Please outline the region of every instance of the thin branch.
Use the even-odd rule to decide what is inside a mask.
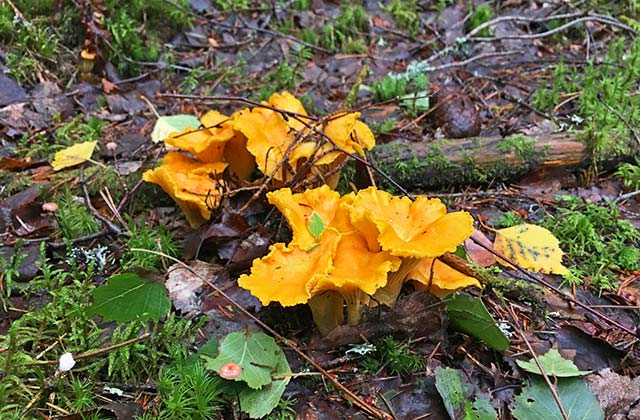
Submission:
[[[186,99],[198,101],[228,101],[244,103],[255,107],[259,107],[272,110],[281,114],[293,117],[301,118],[314,121],[320,120],[316,117],[285,110],[274,107],[267,104],[251,100],[243,97],[233,96],[206,96],[182,94],[162,93],[158,93],[157,97],[163,98],[180,99]]]
[[[587,305],[575,299],[558,288],[544,280],[537,278],[524,269],[519,265],[507,257],[496,252],[491,248],[472,237],[470,239],[476,244],[489,252],[495,256],[505,261],[513,266],[530,281],[544,286],[559,295],[563,299],[576,305],[600,319],[608,323],[637,338],[640,338],[640,334],[636,331],[633,331],[629,328],[599,312]]]
[[[513,327],[522,338],[534,360],[540,372],[548,386],[564,420],[570,420],[562,404],[556,388],[545,371],[529,341],[526,337],[517,320],[517,318],[511,304],[506,306],[512,319]]]
[[[491,42],[500,41],[506,39],[534,39],[543,38],[563,31],[579,23],[590,21],[594,21],[620,27],[636,35],[637,33],[634,29],[612,18],[607,18],[603,16],[588,15],[566,23],[556,28],[551,29],[547,31],[539,33],[518,35],[505,35],[498,37],[469,37],[463,38],[468,41],[481,42]]]

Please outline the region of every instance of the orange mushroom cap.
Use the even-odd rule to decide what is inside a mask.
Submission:
[[[364,234],[371,248],[376,238],[383,250],[390,251],[393,255],[414,258],[435,257],[454,250],[473,232],[473,218],[465,212],[446,213],[446,207],[437,199],[429,199],[425,197],[418,197],[413,203],[408,197],[393,197],[388,193],[371,187],[359,192],[356,196],[351,206],[351,223]],[[378,234],[374,240],[376,230]]]
[[[225,143],[229,138],[225,137],[213,136],[209,129],[198,129],[191,127],[187,127],[181,132],[175,132],[171,134],[165,139],[165,143],[182,150],[187,151],[194,155],[200,161],[206,163],[222,162]]]
[[[228,164],[222,162],[208,163],[199,162],[178,152],[169,152],[164,158],[161,166],[145,172],[142,177],[145,181],[157,184],[179,204],[191,226],[196,227],[208,220],[211,216],[210,208],[215,208],[219,203],[222,190],[220,182],[215,179],[223,172]]]
[[[330,138],[335,145],[341,149],[350,153],[356,153],[360,155],[364,155],[364,149],[371,150],[375,145],[375,139],[373,134],[367,125],[358,120],[360,113],[355,112],[332,117],[323,128],[318,126],[318,129],[323,131],[326,136]],[[318,165],[328,164],[334,161],[340,156],[344,156],[340,151],[334,151],[328,153],[320,158],[316,163]],[[327,143],[322,149],[329,150],[333,145]]]
[[[480,283],[476,278],[468,276],[453,268],[436,258],[423,258],[418,263],[407,275],[407,279],[416,281],[416,289],[423,290],[427,289],[432,293],[440,298],[443,298],[452,293],[463,288],[471,286],[481,287]]]
[[[243,274],[238,280],[239,286],[248,290],[265,305],[273,301],[277,301],[284,306],[291,306],[307,302],[311,296],[318,279],[329,274],[333,268],[333,257],[341,235],[335,230],[328,227],[319,238],[318,246],[311,249],[305,249],[295,245],[290,246],[280,243],[272,245],[268,255],[254,261],[249,275]]]
[[[328,186],[324,185],[321,187],[294,194],[289,188],[284,188],[268,193],[267,197],[270,203],[276,206],[285,217],[293,232],[293,239],[290,245],[297,245],[304,249],[308,249],[316,243],[316,239],[309,228],[309,218],[312,213],[316,212],[325,226],[330,226],[338,210],[340,203],[340,196],[338,192],[331,190]]]

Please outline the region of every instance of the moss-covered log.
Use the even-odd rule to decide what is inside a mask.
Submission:
[[[532,137],[517,135],[504,138],[483,138],[479,137],[460,139],[443,140],[421,143],[397,141],[376,146],[369,155],[370,161],[404,187],[414,191],[423,191],[453,187],[463,185],[478,185],[496,182],[513,181],[536,168],[557,166],[572,167],[589,167],[593,162],[592,148],[577,139],[576,133],[563,133],[559,134],[548,134]],[[637,154],[637,145],[629,144],[622,156],[635,149]],[[606,154],[598,157],[601,162],[614,157]],[[377,180],[388,186],[380,176],[376,175]],[[616,158],[621,157],[619,148]]]

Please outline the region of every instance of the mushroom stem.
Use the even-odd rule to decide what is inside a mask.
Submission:
[[[344,299],[341,294],[335,291],[325,291],[311,297],[308,302],[314,322],[320,331],[321,335],[325,336],[338,326],[343,324],[344,320],[343,309]]]
[[[347,318],[347,324],[351,326],[358,325],[361,319],[362,312],[361,309],[362,307],[360,299],[356,299],[356,300],[352,302],[348,302],[346,306]]]
[[[400,293],[407,276],[418,263],[421,259],[405,257],[402,260],[400,267],[397,271],[388,273],[388,281],[386,285],[378,290],[373,296],[373,301],[389,306],[393,306],[395,303]]]

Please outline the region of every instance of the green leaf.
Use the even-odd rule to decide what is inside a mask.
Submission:
[[[515,397],[515,407],[512,411],[513,416],[518,420],[563,420],[562,415],[552,394],[546,382],[541,377],[532,377],[530,385],[524,388],[521,394]],[[575,378],[564,378],[557,381],[557,391],[566,414],[570,420],[604,420],[604,414],[595,396],[581,379]]]
[[[463,294],[458,294],[453,296],[447,307],[448,311],[450,324],[457,330],[464,332],[481,340],[491,347],[497,350],[506,350],[509,346],[509,340],[499,328],[480,298],[474,299],[467,295]]]
[[[580,376],[592,373],[592,371],[582,371],[577,368],[574,363],[569,360],[564,359],[556,349],[551,349],[543,355],[538,357],[538,359],[544,370],[547,375],[558,377],[571,377]],[[517,364],[523,369],[531,373],[542,375],[534,359],[533,358],[528,361],[524,361],[516,360]]]
[[[455,369],[447,368],[436,368],[436,388],[442,399],[446,409],[449,415],[452,419],[456,418],[457,413],[461,411],[468,396],[469,392],[468,387],[462,383],[462,379],[459,372]]]
[[[135,273],[123,273],[111,277],[107,280],[107,284],[92,290],[93,304],[86,310],[89,317],[97,314],[106,320],[116,321],[120,323],[141,319],[149,319],[158,320],[167,314],[172,307],[164,285],[146,279]]]
[[[496,420],[497,414],[494,409],[488,401],[481,399],[476,399],[473,403],[469,400],[472,393],[466,381],[458,370],[447,368],[436,368],[436,388],[442,399],[446,409],[451,419],[474,420]],[[464,413],[464,418],[459,414]]]
[[[189,354],[186,361],[186,365],[192,365],[197,364],[198,361],[202,360],[203,356],[206,356],[210,358],[215,358],[218,354],[218,350],[219,342],[216,338],[212,338],[207,341],[203,346],[198,349],[196,353]]]
[[[155,125],[151,135],[151,139],[155,143],[165,140],[172,132],[182,132],[186,127],[198,128],[201,124],[197,117],[192,115],[180,114],[179,115],[163,116],[159,117]]]
[[[246,383],[250,388],[258,389],[273,382],[271,376],[276,370],[281,360],[279,356],[280,349],[273,338],[263,333],[241,332],[235,332],[227,335],[221,343],[218,356],[214,358],[203,356],[207,363],[207,368],[218,372],[222,366],[228,363],[237,363],[242,369],[242,374],[234,380]]]
[[[463,420],[497,420],[497,414],[493,406],[486,400],[478,398],[472,404],[468,401],[465,402],[464,413],[465,411],[465,416]]]
[[[314,238],[318,239],[321,234],[324,230],[325,226],[323,221],[318,213],[314,211],[309,217],[307,224],[309,230],[314,237]]]
[[[271,384],[265,386],[258,390],[245,387],[239,394],[239,399],[241,410],[246,413],[252,418],[260,418],[266,416],[276,407],[277,407],[286,387],[290,380],[290,375],[279,379],[273,380]],[[291,373],[289,365],[283,351],[278,347],[278,361],[275,369],[273,373],[277,375],[286,375]]]

